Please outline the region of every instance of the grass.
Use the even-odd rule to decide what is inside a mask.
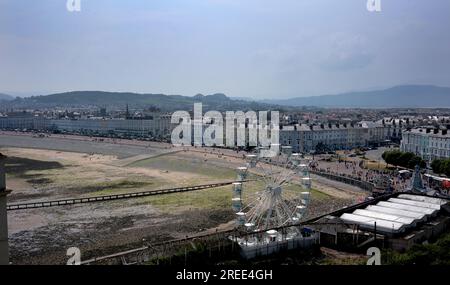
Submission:
[[[311,199],[314,200],[323,200],[331,198],[331,196],[325,193],[319,191],[313,188],[310,192],[311,192]],[[302,188],[298,185],[289,184],[286,188],[289,191],[302,192],[306,190],[302,190]]]
[[[70,195],[75,195],[80,194],[87,197],[158,189],[182,186],[195,185],[208,183],[208,177],[212,180],[233,180],[236,174],[234,169],[215,167],[210,164],[206,164],[201,157],[200,159],[179,158],[174,155],[168,155],[140,161],[132,164],[131,166],[147,167],[163,171],[171,172],[174,171],[187,173],[187,175],[180,174],[180,179],[174,182],[164,177],[164,173],[160,176],[151,176],[117,171],[112,172],[107,168],[92,169],[88,166],[81,168],[74,168],[70,165],[63,165],[58,163],[12,157],[8,158],[7,164],[8,176],[11,178],[26,179],[28,183],[34,184],[44,190],[57,190],[61,193],[66,193]],[[221,199],[210,194],[209,198],[213,200]],[[201,197],[196,197],[200,202],[194,204],[204,204]],[[187,197],[188,201],[194,198]],[[188,204],[192,202],[184,202]]]
[[[93,172],[88,169],[85,171],[66,167],[58,169],[31,170],[21,174],[22,178],[26,175],[28,183],[38,184],[40,188],[55,189],[60,189],[67,193],[80,194],[87,196],[94,196],[107,195],[134,191],[155,190],[164,187],[167,183],[166,179],[149,176],[143,176],[136,174],[121,176],[108,176],[108,172],[95,171]]]
[[[232,189],[231,186],[224,186],[222,187],[214,188],[182,193],[177,193],[146,197],[139,199],[139,204],[150,204],[156,207],[163,212],[182,211],[192,209],[206,209],[213,210],[231,208]]]
[[[367,261],[367,257],[349,258],[351,257],[343,258],[337,258],[327,257],[317,262],[317,265],[366,265]]]
[[[63,170],[64,166],[58,162],[46,161],[37,160],[25,158],[11,156],[6,158],[5,164],[5,168],[6,172],[9,177],[14,178],[30,179],[32,180],[40,178],[41,174],[52,171]],[[29,181],[32,183],[34,181]]]
[[[205,159],[199,158],[182,158],[175,155],[167,155],[165,156],[156,157],[138,161],[127,166],[132,167],[141,167],[159,169],[163,171],[184,172],[188,173],[199,174],[213,178],[222,179],[234,179],[236,175],[235,169],[214,166],[210,164],[206,163]]]
[[[86,196],[98,196],[116,194],[129,192],[142,191],[156,189],[163,185],[164,185],[164,181],[153,180],[151,181],[141,181],[131,180],[125,179],[127,180],[109,181],[92,184],[89,184],[85,186],[77,187],[75,191],[81,189],[86,192],[90,193]]]
[[[384,162],[380,162],[369,160],[371,161],[366,161],[364,162],[364,166],[366,169],[375,170],[385,170],[386,168],[386,163]]]
[[[80,194],[86,197],[168,188],[184,185],[195,185],[209,183],[204,177],[217,180],[233,180],[237,177],[235,169],[215,166],[201,158],[191,158],[181,157],[173,154],[138,161],[129,165],[129,167],[142,167],[171,172],[181,172],[179,181],[174,184],[169,182],[163,177],[154,177],[146,175],[132,174],[110,174],[108,170],[100,169],[93,171],[88,167],[77,169],[57,164],[45,164],[38,167],[28,168],[25,174],[42,187],[60,189],[67,193]],[[193,208],[215,210],[231,209],[232,185],[190,192],[170,194],[140,198],[136,200],[139,204],[151,204],[163,212],[181,211]],[[264,183],[260,177],[250,174],[248,178],[257,180],[244,183],[244,194],[243,199],[245,203],[253,199],[255,192],[264,190]],[[328,195],[314,189],[310,192],[313,200],[320,200],[329,199]],[[301,186],[291,184],[286,186],[285,191],[295,194],[302,191]],[[192,174],[197,174],[188,179],[182,179],[183,173]],[[41,163],[33,161],[34,165]],[[28,160],[23,163],[32,163]]]
[[[155,196],[141,198],[139,201],[140,204],[150,204],[156,207],[163,212],[179,211],[191,209],[198,209],[221,210],[231,208],[232,190],[232,185],[221,187],[182,193],[178,193]],[[261,180],[244,183],[243,200],[244,203],[254,198],[255,193],[264,189],[264,184]],[[311,199],[323,201],[330,198],[330,196],[315,189],[311,189]],[[298,185],[288,185],[285,189],[285,191],[293,192],[294,191],[298,193],[302,191]]]
[[[6,158],[5,164],[6,172],[12,174],[25,172],[31,170],[36,170],[57,169],[65,167],[58,162],[48,161],[37,160],[19,157],[10,156]]]

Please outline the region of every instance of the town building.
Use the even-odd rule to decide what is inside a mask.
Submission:
[[[450,158],[450,136],[447,129],[443,129],[432,127],[419,127],[404,131],[400,147],[401,151],[407,152],[411,152],[421,157],[426,161],[431,162],[435,159]]]
[[[315,151],[330,151],[347,149],[351,149],[359,147],[363,147],[368,145],[368,128],[364,128],[357,124],[348,123],[342,124],[333,124],[329,123],[327,124],[311,125],[303,124],[299,124],[291,126],[283,126],[280,131],[280,144],[291,146],[294,152],[300,152],[305,153]]]
[[[80,119],[54,119],[35,116],[7,117],[0,117],[0,129],[6,130],[29,131],[38,131],[47,132],[45,131],[68,133],[73,133],[85,135],[97,135],[102,136],[107,135],[111,135],[127,137],[143,137],[148,138],[161,139],[170,137],[171,129],[170,116],[163,115],[145,118],[119,119],[106,119],[99,117],[95,117]]]
[[[153,114],[140,117],[118,118],[111,119],[100,117],[60,118],[46,118],[42,116],[30,115],[0,117],[0,129],[8,130],[33,131],[68,133],[97,136],[113,136],[133,138],[164,139],[171,139],[172,130],[179,124],[172,124],[170,114]],[[314,151],[330,151],[354,148],[380,144],[389,139],[391,135],[388,128],[380,122],[363,121],[358,123],[332,123],[298,124],[280,127],[279,137],[281,145],[291,146],[294,152],[308,153]],[[223,131],[223,147],[242,146],[242,142],[238,144],[238,138],[246,137],[244,146],[259,146],[262,132],[268,132],[263,137],[270,137],[273,126],[269,128],[260,126],[256,123],[237,123],[227,127],[227,121],[223,121],[221,127]],[[191,124],[191,144],[203,144],[203,135],[210,123],[191,121],[183,123]],[[231,133],[234,137],[227,137]],[[197,134],[195,129],[200,130]]]
[[[415,127],[418,122],[412,118],[410,117],[395,118],[387,117],[389,118],[384,118],[375,122],[378,124],[380,124],[383,126],[385,134],[387,138],[388,139],[396,143],[400,142],[402,138],[402,133],[404,129]]]

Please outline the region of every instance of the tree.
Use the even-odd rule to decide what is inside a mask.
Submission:
[[[441,173],[441,170],[442,160],[438,159],[432,161],[431,165],[433,172],[437,173]]]
[[[406,152],[408,153],[401,153],[399,157],[398,156],[398,160],[397,164],[401,166],[408,167],[409,167],[410,161],[416,156],[412,153]],[[415,166],[411,167],[409,168],[415,168],[413,167]]]
[[[382,158],[386,161],[386,163],[394,165],[412,169],[417,165],[418,165],[422,168],[426,167],[426,162],[420,157],[410,152],[402,152],[398,150],[393,150],[391,151],[387,151],[382,154]]]
[[[450,159],[446,159],[445,161],[444,159],[443,165],[441,166],[442,174],[443,172],[446,176],[450,176]]]
[[[431,164],[433,171],[434,172],[438,174],[445,174],[446,176],[450,176],[450,159],[435,159]]]
[[[426,166],[426,162],[424,160],[417,156],[415,156],[409,160],[408,164],[408,168],[413,168],[417,165],[418,165],[422,168],[425,168]]]

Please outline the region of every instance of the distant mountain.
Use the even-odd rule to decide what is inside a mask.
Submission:
[[[269,104],[277,104],[287,106],[306,106],[329,107],[341,107],[370,108],[415,108],[450,107],[450,87],[440,87],[428,85],[402,85],[382,90],[359,92],[352,92],[333,95],[327,95],[307,97],[301,97],[282,100],[268,100],[260,101]]]
[[[194,102],[202,102],[204,110],[217,110],[221,111],[232,110],[278,110],[297,109],[301,106],[352,108],[417,108],[450,107],[450,88],[427,85],[403,85],[381,90],[344,93],[335,95],[327,95],[275,100],[254,101],[248,98],[231,98],[221,93],[209,95],[198,94],[192,97],[179,95],[151,94],[144,94],[125,92],[81,91],[77,91],[21,98],[14,98],[8,95],[0,94],[0,101],[2,100],[12,107],[38,108],[43,107],[101,107],[118,108],[122,109],[128,104],[130,108],[139,108],[154,107],[165,111],[192,110]]]
[[[14,99],[15,98],[11,96],[6,94],[0,93],[0,101],[10,101]]]
[[[149,94],[144,94],[125,92],[82,91],[67,92],[55,94],[36,96],[25,98],[17,98],[10,103],[22,107],[75,107],[98,106],[120,107],[123,108],[128,104],[130,108],[143,108],[152,106],[160,109],[164,111],[185,110],[192,110],[194,102],[202,102],[204,110],[244,110],[249,109],[254,110],[269,109],[269,105],[264,103],[243,101],[231,99],[224,94],[220,93],[209,95],[198,94],[192,97],[179,95]]]
[[[249,97],[230,97],[230,99],[234,100],[247,101],[252,102],[250,101],[255,101],[253,98]]]

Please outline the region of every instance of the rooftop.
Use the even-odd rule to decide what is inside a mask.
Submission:
[[[353,125],[349,124],[330,124],[324,123],[326,124],[301,124],[285,126],[282,127],[282,130],[287,131],[292,131],[296,130],[301,131],[317,131],[332,130],[353,129],[361,129],[362,127],[356,124]]]
[[[423,135],[434,136],[439,137],[450,138],[450,134],[448,133],[447,129],[437,129],[433,127],[419,127],[421,128],[416,128],[409,130],[404,131],[404,133],[411,133]]]
[[[384,201],[378,201],[376,204],[368,205],[364,209],[359,208],[355,209],[351,213],[347,212],[341,214],[339,218],[346,224],[358,224],[362,229],[371,230],[376,229],[378,232],[386,234],[396,234],[405,232],[416,227],[418,223],[426,222],[434,218],[443,208],[450,205],[450,200],[420,195],[404,194],[400,194],[396,197],[392,197]]]

